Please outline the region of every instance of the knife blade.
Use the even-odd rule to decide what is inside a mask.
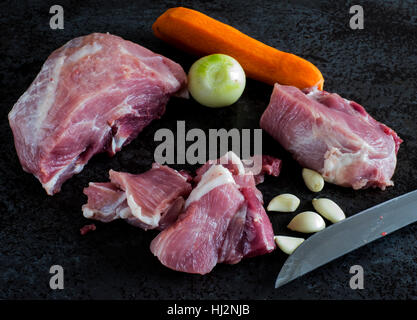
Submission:
[[[417,221],[417,190],[408,193],[392,199],[365,210],[328,227],[321,231],[312,235],[299,246],[287,259],[280,271],[275,284],[275,289],[325,264],[341,256],[412,223]]]

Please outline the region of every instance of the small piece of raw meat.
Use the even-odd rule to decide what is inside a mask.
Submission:
[[[111,182],[123,190],[126,194],[127,203],[131,211],[131,215],[142,223],[146,225],[145,229],[153,229],[158,227],[161,219],[162,213],[169,209],[173,203],[177,198],[187,196],[191,191],[191,187],[186,178],[175,170],[166,166],[155,164],[150,170],[138,175],[110,170],[109,174]]]
[[[267,175],[276,177],[279,176],[281,170],[282,162],[281,160],[267,155],[256,155],[248,160],[243,161],[245,168],[245,172],[252,172],[254,176],[256,184],[263,183],[265,174]],[[255,172],[253,168],[248,164],[253,164],[257,160],[261,159],[261,164],[262,166],[260,172]]]
[[[165,111],[165,106],[172,95],[187,96],[186,85],[186,75],[180,65],[139,45],[110,34],[93,33],[89,35],[73,39],[50,55],[32,84],[19,99],[9,114],[9,122],[13,132],[17,154],[24,170],[33,174],[37,177],[49,195],[59,192],[63,182],[82,170],[84,166],[94,154],[107,151],[111,156],[131,141],[153,120],[161,117]]]
[[[88,232],[95,231],[96,229],[96,228],[95,224],[91,224],[83,226],[80,230],[80,234],[83,235],[87,234]]]
[[[271,223],[267,215],[263,206],[263,196],[260,190],[256,189],[256,185],[264,181],[264,174],[272,175],[276,177],[280,173],[282,162],[281,160],[267,155],[256,155],[250,159],[243,161],[234,152],[230,151],[217,160],[210,160],[196,171],[197,175],[195,179],[199,180],[202,174],[215,164],[221,164],[231,172],[235,181],[246,201],[246,221],[242,237],[240,250],[242,251],[240,257],[250,257],[264,254],[270,252],[275,249],[274,234]],[[256,169],[253,165],[255,161],[260,161],[261,167]],[[235,252],[236,256],[231,259],[238,262],[239,255]],[[233,227],[230,229],[235,230],[240,226]],[[225,262],[232,263],[226,259]]]
[[[211,271],[219,261],[219,255],[228,255],[221,252],[229,226],[235,215],[244,204],[244,198],[236,185],[230,172],[221,165],[214,165],[203,175],[199,183],[191,193],[186,203],[186,211],[179,216],[177,222],[160,233],[152,242],[150,247],[153,254],[157,256],[161,263],[174,270],[190,273],[206,274]]]
[[[263,207],[262,193],[256,188],[255,179],[251,171],[245,172],[243,163],[234,153],[230,152],[216,161],[210,161],[197,170],[197,177],[198,183],[186,201],[185,210],[179,217],[176,223],[160,233],[151,243],[151,250],[166,267],[179,271],[204,274],[210,272],[217,263],[224,263],[235,264],[245,257],[250,257],[270,252],[275,249],[274,236],[271,223]]]
[[[369,187],[378,187],[383,189],[394,184],[391,180],[395,170],[399,146],[402,141],[394,131],[371,117],[362,106],[352,101],[347,100],[334,93],[330,93],[312,88],[302,91],[294,87],[275,84],[269,105],[262,116],[260,122],[260,126],[279,142],[286,149],[291,152],[295,159],[304,167],[313,169],[321,173],[326,181],[339,185],[357,189]]]
[[[110,170],[109,175],[112,182],[104,183],[90,183],[88,188],[84,188],[84,192],[88,197],[88,203],[83,206],[83,213],[86,218],[107,222],[120,218],[125,219],[128,223],[146,229],[163,229],[175,222],[184,205],[184,199],[191,191],[191,185],[184,176],[175,170],[165,166],[154,164],[151,169],[141,174],[132,174]]]
[[[100,222],[109,222],[124,216],[122,212],[130,211],[128,208],[125,193],[112,183],[108,182],[104,183],[90,182],[88,187],[83,190],[84,194],[88,196],[88,203],[82,206],[83,214],[86,218],[102,221]]]

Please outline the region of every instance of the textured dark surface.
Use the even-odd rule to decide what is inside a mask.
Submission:
[[[156,143],[152,137],[158,128],[176,128],[176,120],[186,120],[186,128],[257,128],[259,119],[268,102],[272,87],[249,80],[243,96],[233,107],[222,109],[205,108],[190,100],[173,99],[168,105],[165,116],[148,127],[128,146],[112,158],[102,155],[95,156],[82,172],[65,183],[60,194],[49,197],[35,178],[21,169],[6,116],[13,105],[30,84],[51,52],[74,37],[94,32],[109,32],[140,44],[179,62],[187,70],[195,59],[174,49],[153,36],[151,29],[152,22],[169,7],[181,5],[194,8],[231,25],[271,46],[303,56],[318,66],[325,78],[325,89],[361,103],[378,120],[393,128],[405,141],[399,150],[397,171],[394,176],[395,186],[385,191],[375,190],[354,191],[327,184],[320,195],[332,198],[350,215],[381,202],[417,188],[417,48],[417,9],[415,1],[361,1],[365,14],[365,30],[350,30],[349,25],[349,8],[353,3],[342,1],[197,1],[193,2],[159,1],[117,1],[99,3],[95,1],[58,1],[65,9],[65,30],[49,29],[49,8],[57,1],[4,1],[0,4],[1,44],[2,62],[0,66],[0,138],[2,149],[0,155],[0,298],[15,299],[109,299],[244,299],[398,299],[417,298],[417,263],[416,224],[411,225],[343,257],[279,289],[274,290],[274,281],[287,255],[278,250],[270,255],[249,259],[233,266],[220,264],[207,276],[190,275],[172,271],[162,266],[149,250],[149,245],[156,232],[137,229],[122,222],[103,224],[97,223],[97,230],[81,237],[79,230],[88,221],[82,217],[80,207],[86,200],[81,190],[91,181],[105,181],[109,169],[141,172],[150,168]],[[303,200],[301,209],[311,209],[309,202],[314,196],[303,184],[299,167],[281,147],[264,133],[263,152],[284,159],[283,170],[280,178],[268,178],[261,186],[266,204],[276,194],[286,192],[297,194]],[[63,265],[65,272],[65,289],[54,291],[49,288],[49,267],[55,264]],[[349,268],[357,263],[365,269],[364,290],[352,290],[349,286]],[[291,234],[285,227],[294,214],[269,214],[276,233]]]

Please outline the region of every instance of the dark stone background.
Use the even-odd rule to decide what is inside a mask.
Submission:
[[[394,179],[396,186],[385,191],[375,190],[355,191],[327,184],[320,195],[330,197],[340,204],[349,215],[417,188],[417,101],[417,6],[415,1],[359,1],[365,12],[365,29],[353,31],[349,27],[349,7],[359,2],[302,0],[294,1],[121,1],[3,1],[0,5],[1,42],[0,175],[0,298],[5,299],[315,299],[402,299],[417,298],[417,266],[416,223],[342,257],[279,289],[274,290],[274,281],[287,256],[278,250],[271,254],[246,260],[236,265],[219,265],[207,276],[191,275],[172,271],[162,266],[149,250],[149,245],[156,232],[137,229],[121,221],[108,224],[97,223],[97,230],[83,237],[78,230],[89,221],[82,217],[80,207],[87,200],[81,190],[91,181],[105,181],[109,168],[139,173],[150,168],[156,144],[152,136],[158,128],[176,128],[176,120],[185,120],[187,128],[257,128],[259,119],[268,102],[272,87],[249,80],[243,96],[233,107],[221,109],[204,108],[192,100],[172,99],[163,118],[154,122],[142,132],[138,138],[111,159],[104,155],[95,156],[82,172],[65,183],[60,194],[49,197],[35,178],[22,170],[15,152],[7,115],[13,105],[30,84],[51,52],[74,37],[95,32],[109,32],[138,43],[181,63],[186,72],[195,59],[171,47],[153,36],[151,26],[154,20],[168,8],[181,5],[196,9],[233,26],[274,47],[300,55],[317,65],[325,77],[325,89],[363,104],[372,116],[396,130],[404,140],[398,155],[398,166]],[[302,209],[311,209],[309,202],[314,196],[303,184],[300,173],[301,169],[277,143],[264,133],[264,152],[282,158],[284,163],[280,178],[269,178],[260,186],[266,203],[277,193],[292,192],[303,199]],[[49,288],[49,267],[54,264],[63,265],[65,272],[65,289],[54,291]],[[49,29],[49,7],[54,4],[63,5],[65,12],[65,30]],[[365,290],[352,290],[349,286],[349,268],[356,264],[363,266],[365,273]],[[294,214],[269,214],[276,233],[291,234],[285,227]]]

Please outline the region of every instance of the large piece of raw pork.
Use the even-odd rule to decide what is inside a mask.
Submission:
[[[269,105],[262,116],[260,126],[279,142],[285,148],[292,153],[295,159],[304,167],[313,169],[321,173],[326,181],[343,186],[349,186],[355,189],[370,187],[378,187],[383,189],[394,184],[391,180],[396,166],[396,156],[400,145],[402,141],[394,131],[371,117],[362,106],[354,102],[344,99],[337,94],[320,91],[312,88],[302,91],[294,87],[275,84]]]
[[[245,166],[237,156],[230,152],[223,157],[226,161],[210,161],[199,170],[195,179],[198,183],[185,202],[185,208],[176,222],[160,233],[151,243],[151,250],[165,266],[175,270],[190,273],[206,274],[212,270],[217,263],[226,263],[235,264],[245,257],[250,257],[267,253],[275,249],[274,235],[271,223],[263,207],[262,193],[256,188],[255,178],[252,172],[245,170]],[[275,168],[279,168],[280,161],[278,159]],[[265,168],[266,173],[273,173]],[[274,175],[280,173],[275,169]],[[267,167],[271,166],[270,160]]]
[[[63,182],[80,171],[94,154],[107,151],[111,156],[137,136],[140,131],[154,119],[161,117],[165,110],[166,103],[172,95],[187,96],[186,85],[186,75],[180,65],[141,46],[113,35],[95,33],[90,35],[73,39],[52,53],[31,85],[19,99],[9,114],[9,122],[13,131],[16,150],[24,170],[35,175],[50,196],[59,191]]]

